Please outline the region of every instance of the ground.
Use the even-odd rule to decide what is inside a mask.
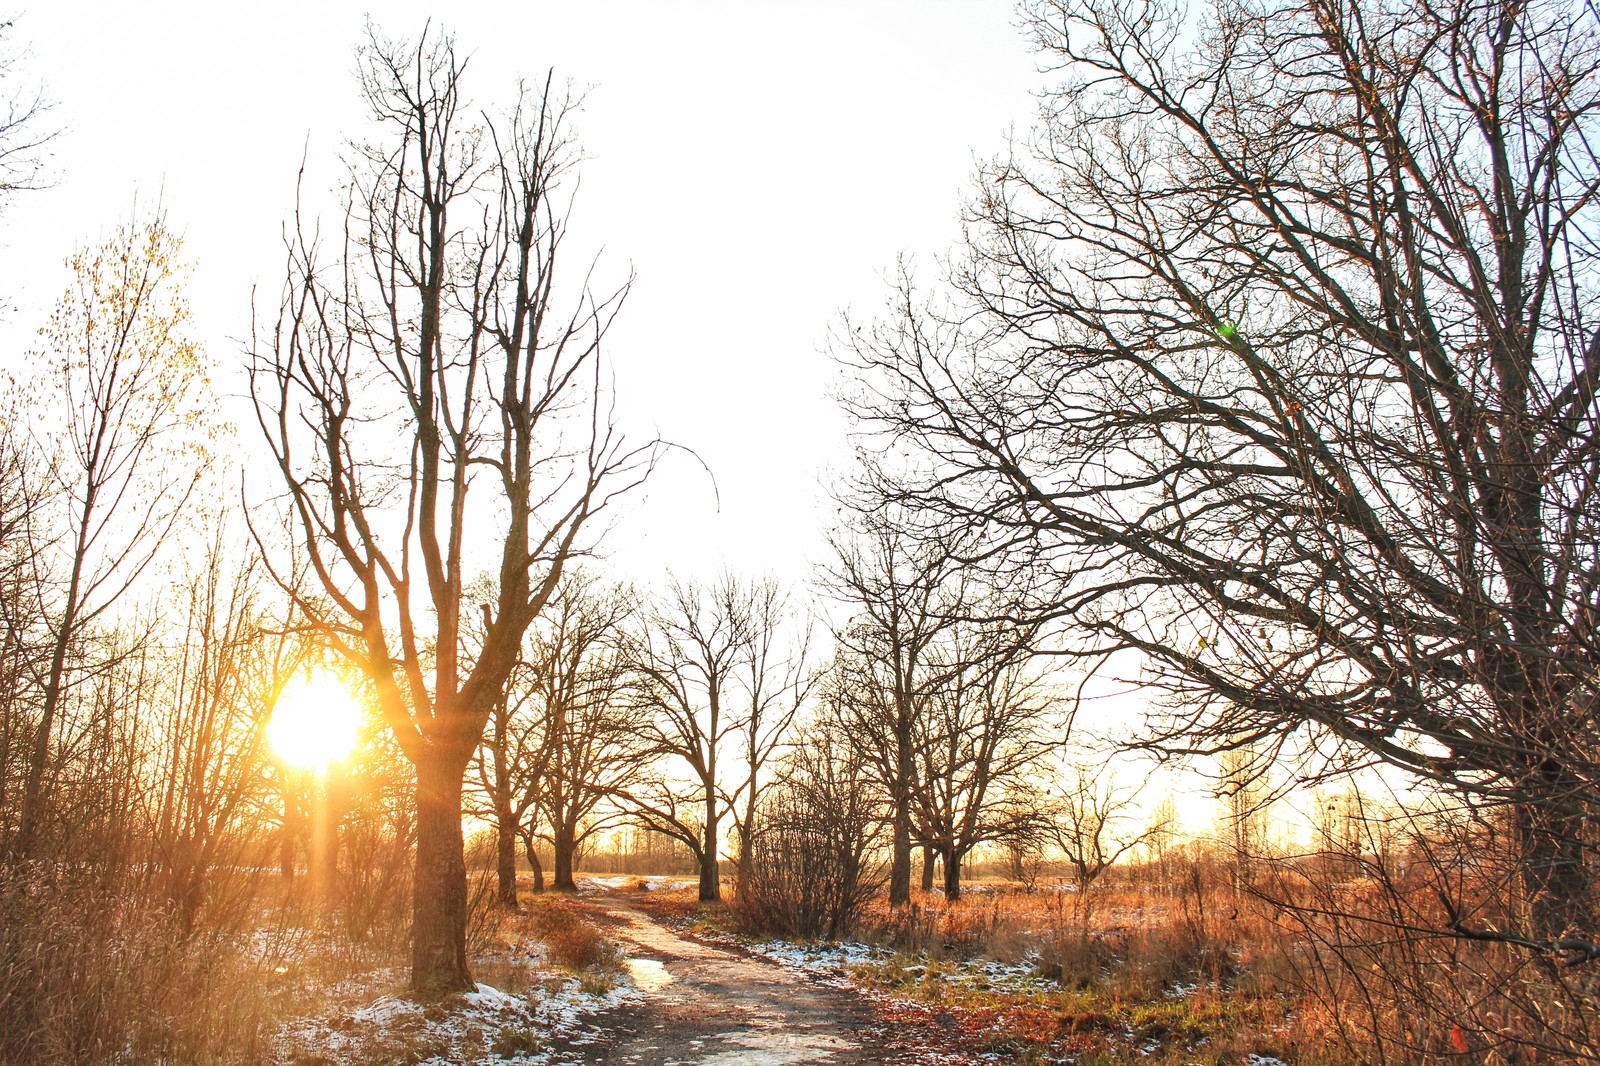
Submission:
[[[570,975],[547,956],[554,946],[527,951],[513,943],[508,955],[478,960],[478,992],[420,1005],[397,991],[374,998],[385,982],[392,988],[400,975],[385,971],[365,998],[357,990],[320,1015],[286,1025],[275,1043],[284,1066],[433,1066],[444,1063],[633,1066],[876,1066],[960,1066],[995,1060],[979,1054],[971,1037],[947,1014],[852,987],[840,973],[810,965],[788,965],[735,944],[698,937],[651,906],[652,896],[634,880],[589,881],[582,899],[540,902],[546,913],[576,913],[611,941],[601,962]]]
[[[1182,948],[1146,910],[1131,914],[1117,941],[1103,928],[1061,936],[1062,902],[1047,895],[973,891],[968,902],[935,909],[932,898],[912,910],[898,940],[830,945],[750,938],[735,931],[734,911],[698,906],[688,883],[593,877],[581,879],[579,896],[535,895],[521,913],[487,909],[493,936],[477,939],[477,992],[421,1004],[403,995],[403,971],[371,971],[368,980],[318,986],[321,1014],[285,1025],[273,1043],[278,1066],[800,1066],[1002,1066],[1006,1064],[1094,1066],[1330,1066],[1341,1062],[1306,1011],[1277,991],[1224,988],[1238,960],[1228,951],[1188,955],[1217,959],[1206,972],[1167,957]]]
[[[610,932],[625,946],[626,968],[642,997],[599,1012],[588,1021],[606,1035],[580,1048],[578,1061],[609,1066],[778,1066],[813,1063],[846,1066],[909,1063],[963,1063],[975,1061],[958,1049],[961,1037],[932,1013],[909,1024],[905,1018],[891,1018],[866,995],[847,987],[839,987],[740,948],[686,936],[639,909],[640,897],[617,893],[594,901],[613,922]]]

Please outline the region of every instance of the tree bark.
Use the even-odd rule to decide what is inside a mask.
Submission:
[[[715,796],[708,790],[706,802],[706,814],[704,832],[704,845],[700,860],[700,867],[698,899],[702,902],[717,902],[721,900],[717,844],[718,824]]]
[[[497,814],[497,882],[498,902],[514,911],[518,906],[515,863],[518,833],[514,815],[506,803]]]
[[[960,880],[961,858],[953,845],[943,849],[944,879],[944,891],[947,902],[954,902],[960,897]]]
[[[574,874],[576,843],[576,828],[567,824],[558,824],[553,827],[554,874],[552,888],[558,892],[577,892]]]
[[[754,786],[755,776],[752,771],[750,795],[747,799],[744,819],[742,824],[737,826],[739,841],[739,852],[737,868],[738,885],[742,886],[750,882],[753,866],[753,841],[756,823],[756,790]]]
[[[475,987],[467,966],[465,940],[467,913],[467,886],[461,812],[462,781],[467,759],[452,757],[451,753],[429,748],[417,762],[417,841],[414,880],[412,946],[412,992],[423,997],[471,990]]]
[[[51,736],[65,678],[66,655],[74,636],[86,548],[86,537],[95,501],[95,495],[92,486],[86,495],[77,536],[62,620],[54,635],[54,644],[41,713],[29,751],[19,820],[12,850],[14,858],[27,859],[34,857],[35,840],[42,815],[44,773],[49,760]]]
[[[911,783],[915,776],[907,716],[902,712],[901,727],[897,732],[897,778],[895,790],[892,835],[892,855],[889,885],[889,901],[891,906],[909,905],[911,889],[912,840]]]
[[[922,849],[921,887],[924,892],[931,892],[934,886],[935,874],[935,851],[931,845],[924,845]]]
[[[542,894],[546,888],[543,868],[535,846],[533,833],[531,829],[523,838],[524,855],[531,869],[533,882],[532,891],[536,894]]]

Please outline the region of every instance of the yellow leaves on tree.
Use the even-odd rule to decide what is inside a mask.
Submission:
[[[208,461],[200,421],[209,414],[211,392],[200,345],[191,337],[192,315],[181,288],[190,270],[181,256],[182,240],[160,215],[121,227],[102,243],[81,249],[66,261],[72,278],[40,335],[52,404],[65,404],[64,435],[55,444],[68,470],[87,474],[75,496],[94,507],[84,494],[114,489],[122,505],[160,508],[174,497],[187,498]]]

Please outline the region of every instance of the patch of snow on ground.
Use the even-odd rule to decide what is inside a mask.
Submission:
[[[802,943],[775,940],[743,942],[743,946],[754,953],[771,959],[788,969],[806,974],[837,987],[855,987],[848,977],[853,968],[896,958],[893,950],[854,942],[830,943]],[[933,962],[927,959],[901,967],[906,976],[922,978],[932,971],[948,984],[998,991],[1017,991],[1052,983],[1037,973],[1037,959],[1031,956],[1016,964],[980,959]]]
[[[580,892],[590,892],[628,888],[633,888],[641,884],[642,879],[636,876],[620,875],[608,876],[586,876],[578,878],[577,883]]]
[[[603,994],[583,991],[577,978],[551,978],[520,996],[480,983],[473,992],[420,1002],[394,992],[358,1008],[332,1011],[318,1017],[298,1020],[283,1027],[273,1042],[279,1063],[307,1060],[344,1066],[394,1060],[431,1066],[519,1064],[523,1066],[552,1063],[548,1045],[559,1038],[574,1044],[592,1043],[602,1034],[586,1022],[589,1016],[620,1005],[640,995],[634,986],[624,981]]]
[[[588,875],[577,879],[578,891],[583,894],[593,894],[618,890],[639,890],[647,892],[664,891],[676,891],[695,886],[697,882],[691,879],[663,877],[643,877],[635,875],[614,875],[598,876]]]

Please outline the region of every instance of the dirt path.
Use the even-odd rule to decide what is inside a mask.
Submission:
[[[555,1049],[566,1061],[609,1066],[787,1066],[805,1064],[840,1066],[970,1062],[966,1056],[935,1051],[931,1044],[944,1043],[936,1025],[889,1024],[860,993],[826,986],[757,956],[679,935],[620,899],[595,899],[618,923],[609,932],[622,942],[629,956],[626,966],[644,997],[585,1020],[602,1035]]]

